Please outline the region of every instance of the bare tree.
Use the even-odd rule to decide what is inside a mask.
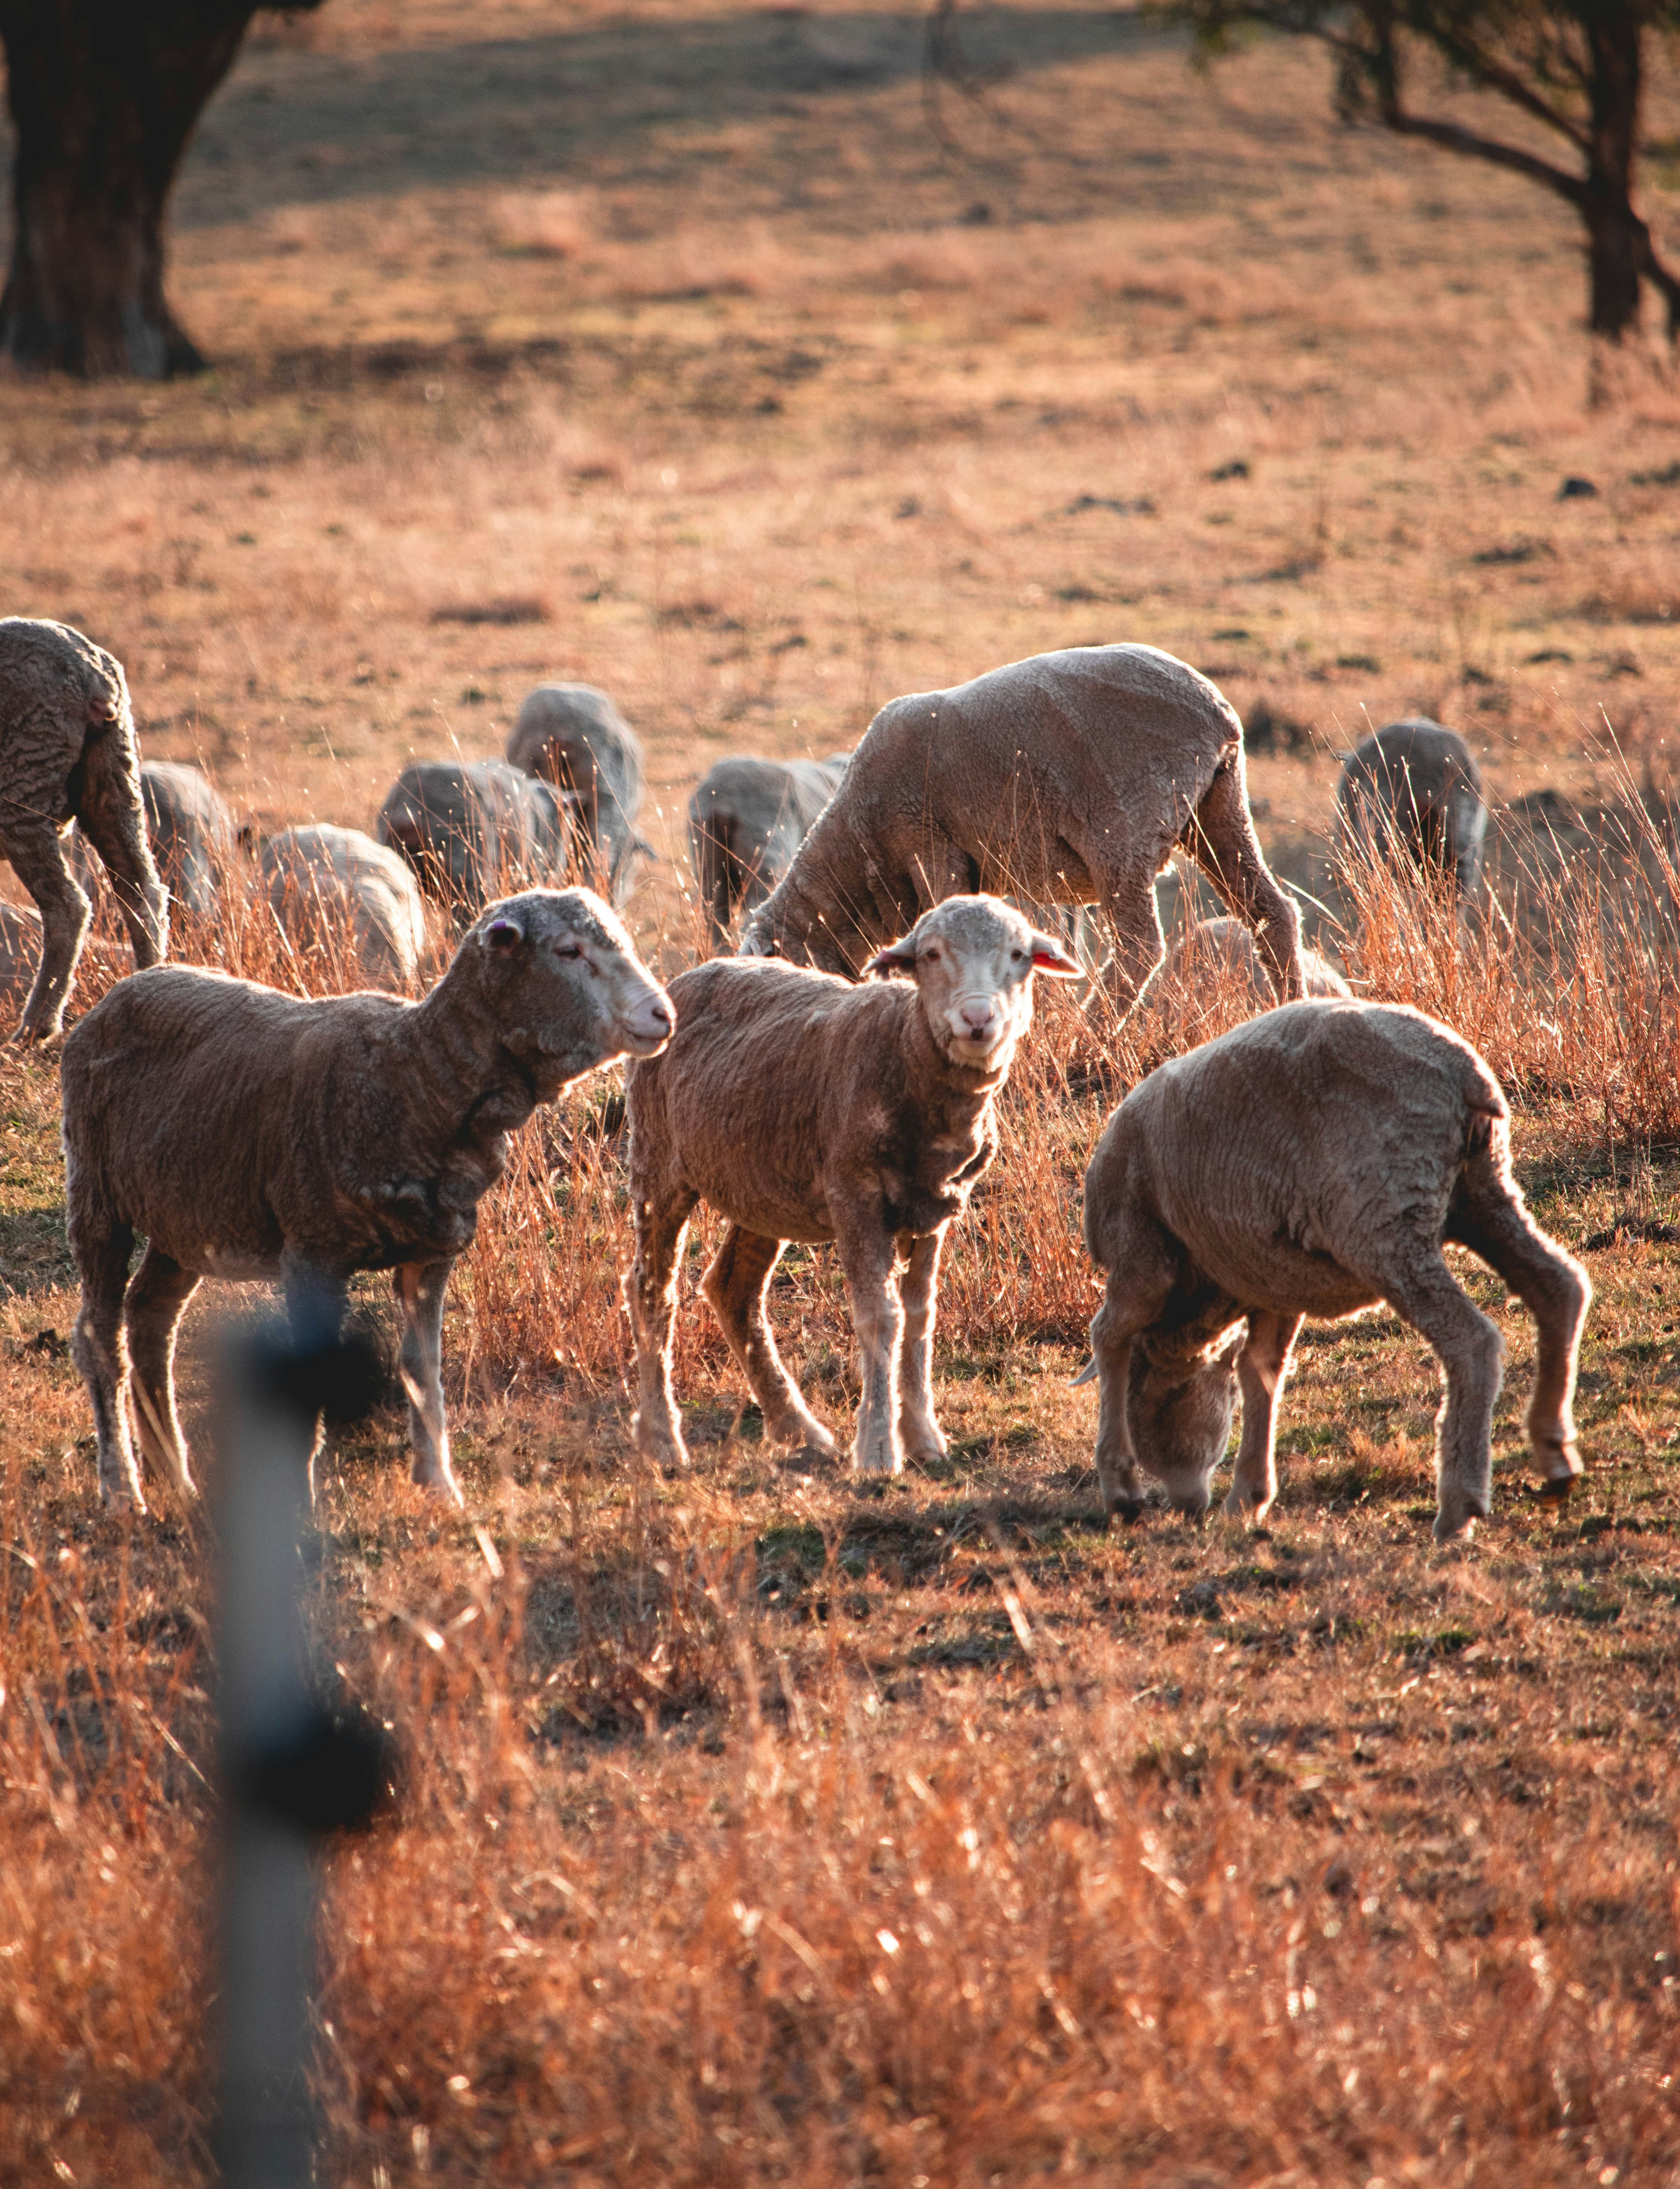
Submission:
[[[164,291],[165,208],[194,126],[236,56],[258,0],[0,0],[0,44],[5,51],[8,104],[15,132],[13,255],[0,306],[0,354],[25,367],[60,369],[86,377],[117,373],[157,380],[202,368],[204,359],[171,310]],[[291,0],[300,11],[321,0]]]
[[[1662,295],[1670,341],[1680,338],[1680,279],[1664,263],[1633,198],[1641,111],[1651,42],[1680,28],[1677,0],[1165,0],[1165,12],[1191,25],[1205,52],[1222,50],[1239,27],[1254,25],[1316,37],[1338,56],[1338,105],[1350,120],[1368,116],[1389,128],[1526,177],[1561,197],[1578,212],[1586,229],[1591,332],[1615,343],[1638,325],[1645,284]],[[1457,82],[1491,97],[1551,135],[1560,156],[1547,157],[1507,138],[1418,111],[1411,99],[1418,59],[1433,52]]]

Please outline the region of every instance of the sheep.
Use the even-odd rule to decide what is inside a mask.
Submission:
[[[229,808],[206,774],[195,766],[164,761],[146,761],[140,768],[140,789],[150,847],[174,908],[204,920],[215,919],[222,888],[240,869],[236,829]]]
[[[759,959],[717,959],[679,976],[670,988],[678,1030],[666,1055],[631,1066],[626,1089],[636,1256],[625,1287],[638,1357],[637,1450],[656,1464],[686,1464],[670,1377],[671,1333],[684,1233],[701,1199],[727,1218],[729,1228],[701,1284],[763,1414],[766,1436],[829,1456],[835,1439],[811,1413],[780,1360],[765,1314],[766,1289],[786,1242],[835,1241],[846,1274],[863,1369],[852,1461],[863,1474],[901,1473],[907,1459],[933,1460],[948,1450],[934,1414],[931,1350],[942,1237],[996,1152],[994,1103],[1032,1012],[1032,971],[1078,979],[1080,969],[1059,942],[993,897],[947,898],[869,963],[870,972],[908,971],[915,985],[854,986],[829,974]]]
[[[1466,1536],[1491,1507],[1491,1417],[1503,1373],[1502,1336],[1461,1291],[1441,1252],[1444,1240],[1466,1246],[1492,1266],[1530,1309],[1538,1327],[1537,1365],[1527,1437],[1548,1495],[1563,1496],[1582,1471],[1571,1408],[1578,1349],[1592,1288],[1581,1266],[1534,1225],[1510,1172],[1508,1107],[1492,1072],[1469,1045],[1445,1026],[1408,1007],[1315,999],[1272,1010],[1161,1066],[1133,1089],[1109,1121],[1085,1175],[1084,1239],[1106,1287],[1090,1331],[1094,1358],[1078,1380],[1100,1379],[1097,1469],[1106,1512],[1135,1518],[1143,1497],[1140,1468],[1160,1479],[1179,1511],[1203,1511],[1241,1391],[1244,1421],[1226,1512],[1263,1521],[1276,1494],[1274,1412],[1303,1317],[1342,1319],[1383,1301],[1430,1341],[1443,1365],[1446,1389],[1438,1425],[1438,1541]]]
[[[535,687],[522,704],[505,751],[509,764],[574,795],[577,801],[583,838],[594,867],[592,880],[614,903],[622,904],[630,894],[636,855],[653,856],[651,846],[636,830],[644,793],[643,755],[639,740],[606,693],[585,684],[546,683]]]
[[[444,906],[462,926],[477,916],[498,887],[528,880],[561,880],[567,877],[576,848],[576,802],[568,795],[500,761],[410,763],[387,795],[376,823],[378,842],[402,855],[412,868],[423,892]]]
[[[148,847],[139,786],[132,710],[122,666],[115,658],[67,625],[43,620],[0,619],[0,850],[41,911],[41,959],[14,1038],[21,1043],[51,1038],[59,1034],[90,917],[90,901],[67,865],[62,836],[67,823],[76,820],[106,866],[139,967],[154,966],[167,954],[167,899]]]
[[[745,755],[731,755],[714,764],[688,801],[688,824],[691,859],[712,951],[722,951],[738,905],[750,910],[761,902],[781,879],[811,827],[839,787],[851,755],[839,752],[823,761],[779,761]]]
[[[401,857],[358,831],[325,824],[286,829],[269,839],[261,849],[260,871],[266,899],[280,926],[295,947],[306,950],[348,940],[365,978],[376,988],[403,989],[416,976],[426,942],[425,908],[414,874]]]
[[[1253,998],[1255,1009],[1270,1009],[1276,1001],[1252,933],[1237,920],[1225,917],[1202,920],[1181,934],[1169,949],[1154,992],[1187,1033],[1202,1019],[1209,989],[1234,985]],[[1350,998],[1352,992],[1343,976],[1315,950],[1304,945],[1301,952],[1305,993],[1308,998]]]
[[[1406,859],[1423,874],[1449,876],[1459,897],[1469,902],[1481,895],[1483,854],[1488,816],[1479,767],[1462,735],[1425,716],[1395,721],[1371,733],[1344,759],[1337,800],[1338,834],[1344,848],[1360,847],[1369,854]]]
[[[372,993],[303,999],[205,969],[156,968],[117,985],[65,1039],[61,1068],[68,1236],[82,1284],[71,1349],[93,1400],[100,1495],[115,1510],[144,1510],[127,1416],[132,1403],[142,1456],[188,1496],[194,1488],[174,1403],[172,1355],[179,1319],[202,1276],[279,1279],[295,1325],[336,1328],[353,1272],[391,1269],[404,1329],[401,1353],[416,1481],[457,1504],[439,1381],[442,1310],[452,1263],[474,1236],[478,1199],[504,1168],[507,1134],[572,1083],[618,1055],[652,1055],[670,1038],[671,1009],[611,909],[590,891],[520,893],[487,908],[430,993],[418,1004]],[[148,1242],[132,1281],[128,1264],[137,1234]]]
[[[1116,945],[1106,977],[1117,1010],[1128,1015],[1165,953],[1153,883],[1176,846],[1192,853],[1231,910],[1252,927],[1280,994],[1302,993],[1298,913],[1268,871],[1248,812],[1241,721],[1215,686],[1185,664],[1149,646],[1112,645],[1052,652],[992,671],[956,688],[895,699],[877,715],[851,761],[841,789],[813,827],[778,886],[746,921],[739,949],[853,975],[872,950],[928,906],[961,890],[987,889],[1043,902],[1103,904]]]

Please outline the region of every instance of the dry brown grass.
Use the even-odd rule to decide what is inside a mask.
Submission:
[[[1677,993],[1672,589],[1680,406],[1651,376],[1613,413],[1587,412],[1574,232],[1523,186],[1329,124],[1321,64],[1276,46],[1198,81],[1174,43],[1104,9],[1017,6],[975,25],[976,54],[1021,62],[947,159],[925,132],[910,14],[635,6],[337,0],[254,42],[206,122],[182,192],[176,288],[218,372],[169,390],[0,387],[5,608],[71,617],[126,659],[150,752],[203,758],[257,819],[366,822],[407,754],[495,752],[530,682],[574,675],[609,685],[648,741],[664,859],[633,908],[642,947],[671,970],[696,949],[679,824],[687,789],[721,749],[820,752],[851,741],[880,699],[1059,642],[1136,636],[1185,653],[1275,727],[1251,772],[1269,851],[1346,930],[1321,932],[1366,991],[1442,1011],[1484,1049],[1512,1090],[1525,1189],[1594,1276],[1580,1408],[1589,1477],[1561,1519],[1519,1495],[1530,1326],[1478,1267],[1465,1278],[1512,1349],[1496,1428],[1499,1514],[1466,1554],[1428,1545],[1434,1362],[1392,1318],[1309,1333],[1282,1416],[1283,1496],[1269,1532],[1096,1525],[1090,1394],[1067,1389],[1095,1292],[1078,1235],[1078,1184],[1110,1096],[1185,1038],[1164,998],[1123,1031],[1048,997],[1008,1099],[1004,1153],[949,1259],[937,1368],[952,1459],[880,1496],[778,1463],[691,1287],[677,1360],[692,1475],[651,1479],[629,1448],[621,1164],[609,1082],[529,1132],[456,1281],[445,1349],[467,1522],[421,1506],[393,1413],[339,1440],[323,1473],[320,1661],[394,1725],[410,1764],[399,1813],[329,1859],[320,2072],[331,2181],[1015,2183],[1666,2183],[1680,2175],[1677,1724]],[[205,2179],[212,1764],[204,1524],[180,1513],[119,1524],[93,1506],[90,1421],[61,1340],[73,1312],[50,1058],[0,1066],[0,2178],[136,2185]],[[1496,914],[1461,936],[1443,906],[1327,860],[1337,747],[1419,705],[1467,728],[1501,804]],[[855,1393],[840,1279],[823,1253],[790,1256],[774,1294],[778,1332],[818,1411],[842,1423]],[[254,913],[193,947],[288,987],[342,987],[348,965],[291,959]],[[207,1334],[236,1295],[209,1287],[184,1344],[184,1413],[212,1484]],[[104,930],[84,966],[84,1004],[128,962]],[[1245,1005],[1199,998],[1208,1033]]]

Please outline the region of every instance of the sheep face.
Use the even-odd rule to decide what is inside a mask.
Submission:
[[[909,971],[915,979],[929,1028],[946,1060],[959,1066],[989,1073],[1007,1069],[1015,1045],[1032,1021],[1034,970],[1058,978],[1081,978],[1081,968],[1055,938],[1035,930],[1023,916],[996,897],[976,896],[948,898],[925,914],[908,936],[875,955],[867,970],[883,975],[896,970]]]
[[[483,984],[501,1028],[503,1045],[530,1068],[540,1099],[553,1099],[550,1090],[617,1056],[652,1057],[667,1045],[676,1019],[670,999],[639,958],[623,925],[599,897],[585,889],[529,891],[488,907],[461,945],[477,953]]]
[[[1174,1509],[1198,1515],[1209,1506],[1211,1479],[1227,1448],[1239,1397],[1235,1362],[1242,1343],[1241,1333],[1222,1352],[1206,1348],[1186,1355],[1134,1343],[1128,1380],[1127,1417],[1133,1448],[1140,1465],[1161,1483]]]

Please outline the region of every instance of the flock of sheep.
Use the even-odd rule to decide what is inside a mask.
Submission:
[[[172,1371],[179,1319],[203,1276],[278,1280],[300,1329],[336,1330],[355,1272],[393,1272],[416,1480],[459,1502],[444,1414],[439,1349],[445,1287],[515,1128],[585,1074],[626,1056],[638,1449],[656,1462],[685,1460],[670,1381],[671,1333],[687,1224],[703,1201],[727,1225],[703,1286],[775,1441],[834,1451],[779,1359],[765,1309],[770,1275],[788,1242],[834,1242],[848,1281],[862,1377],[852,1462],[871,1474],[943,1455],[931,1371],[941,1247],[998,1148],[997,1100],[1032,1015],[1034,977],[1091,977],[1087,908],[1103,915],[1101,979],[1123,1018],[1166,955],[1154,884],[1175,850],[1192,859],[1229,910],[1198,939],[1247,972],[1265,1010],[1150,1074],[1114,1111],[1086,1174],[1084,1237],[1106,1287],[1091,1331],[1105,1509],[1134,1517],[1151,1477],[1178,1510],[1203,1511],[1240,1398],[1243,1421],[1227,1510],[1262,1518],[1276,1496],[1275,1410],[1301,1321],[1387,1303],[1430,1340],[1444,1366],[1436,1537],[1462,1536],[1490,1509],[1491,1421],[1504,1346],[1449,1271],[1443,1242],[1471,1247],[1524,1298],[1540,1332],[1528,1438],[1545,1490],[1562,1496],[1581,1470],[1570,1411],[1587,1277],[1530,1219],[1511,1174],[1507,1105],[1489,1067],[1451,1030],[1411,1010],[1360,1002],[1312,952],[1253,833],[1240,720],[1213,682],[1156,648],[1120,644],[1050,653],[884,707],[854,753],[819,762],[720,761],[690,801],[691,851],[714,952],[743,912],[739,947],[659,984],[617,916],[642,857],[640,748],[609,699],[586,686],[542,685],[522,707],[503,761],[415,763],[392,786],[372,839],[342,828],[291,828],[261,846],[256,885],[297,944],[336,936],[374,987],[306,998],[165,959],[171,907],[206,918],[245,855],[228,811],[198,771],[139,761],[122,665],[65,625],[0,620],[0,847],[39,913],[4,906],[0,984],[35,964],[16,1038],[57,1035],[89,919],[97,852],[139,969],[77,1022],[61,1049],[68,1230],[83,1290],[72,1348],[95,1409],[101,1495],[117,1509],[144,1510],[139,1461],[190,1493]],[[1474,758],[1454,732],[1419,720],[1379,731],[1348,759],[1338,800],[1343,831],[1479,890],[1486,810]],[[426,897],[446,906],[460,936],[451,964],[421,1002],[398,997],[419,969]],[[508,876],[597,885],[499,890]]]

